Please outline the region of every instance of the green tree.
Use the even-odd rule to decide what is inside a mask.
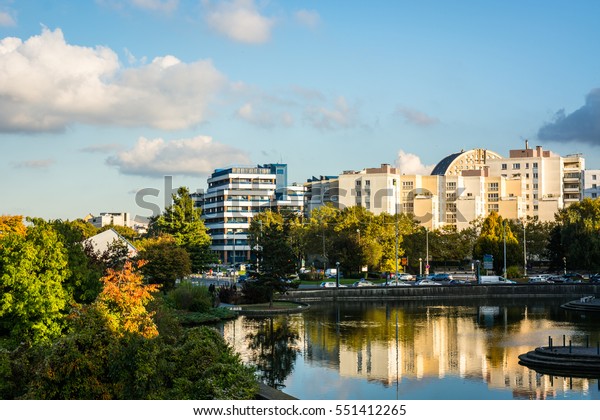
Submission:
[[[473,257],[478,260],[482,261],[485,254],[491,254],[494,259],[494,271],[498,274],[502,274],[505,263],[504,258],[504,241],[506,241],[506,267],[513,265],[522,258],[519,244],[512,231],[509,224],[500,216],[495,212],[491,212],[483,222],[480,234],[475,243],[473,250]]]
[[[92,303],[98,295],[102,287],[100,279],[104,271],[100,265],[95,263],[94,259],[89,256],[91,250],[86,250],[85,239],[90,237],[87,235],[94,234],[96,228],[92,225],[82,221],[69,221],[55,220],[48,223],[58,234],[66,252],[70,274],[65,280],[63,286],[76,303]],[[46,223],[40,219],[36,219],[35,224],[42,224]]]
[[[70,276],[66,251],[56,231],[47,224],[36,226],[27,227],[25,235],[10,233],[0,237],[0,330],[10,333],[13,338],[20,341],[38,342],[48,340],[59,335],[62,330],[65,310],[68,300],[68,295],[63,286],[64,281]]]
[[[551,256],[554,268],[563,267],[563,258],[566,258],[568,268],[599,271],[600,267],[600,200],[587,198],[580,202],[574,203],[558,212],[556,216],[557,229],[554,233]]]
[[[201,216],[201,210],[196,208],[187,188],[181,186],[172,197],[174,204],[166,208],[162,214],[151,219],[150,226],[150,234],[156,236],[162,234],[170,234],[175,240],[176,244],[185,248],[189,253],[193,272],[198,272],[205,268],[210,264],[215,262],[215,254],[210,250],[211,240]]]
[[[257,255],[260,262],[259,287],[266,287],[269,292],[269,300],[272,306],[273,293],[277,291],[283,292],[292,286],[284,280],[296,271],[297,267],[295,259],[296,257],[291,242],[290,234],[292,223],[280,213],[268,210],[259,214],[253,218],[249,231],[249,239],[251,247],[257,250]]]
[[[138,254],[137,258],[147,262],[142,266],[141,271],[147,281],[161,285],[161,290],[166,293],[174,288],[177,279],[183,279],[191,274],[191,261],[188,253],[184,248],[177,245],[173,237],[166,235],[149,239],[144,241],[143,247]]]

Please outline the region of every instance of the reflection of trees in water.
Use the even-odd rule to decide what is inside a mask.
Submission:
[[[284,383],[286,378],[292,372],[297,355],[299,351],[296,346],[299,335],[296,327],[289,323],[287,317],[282,318],[265,318],[252,332],[248,333],[246,337],[249,343],[248,348],[253,351],[250,357],[250,362],[257,366],[259,377],[263,382],[269,386],[277,389],[281,389],[285,387]]]

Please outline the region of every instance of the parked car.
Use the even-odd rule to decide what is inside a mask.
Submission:
[[[600,274],[598,273],[595,274],[591,275],[590,274],[589,279],[590,283],[600,283]]]
[[[429,278],[425,278],[416,282],[415,285],[422,286],[441,286],[442,284],[433,280]]]
[[[336,282],[322,282],[319,287],[324,288],[335,288],[336,286]]]
[[[398,280],[390,280],[392,281],[388,281],[387,284],[387,286],[396,287],[407,286],[411,286],[411,284],[404,281]],[[382,285],[385,285],[386,283],[382,283]]]
[[[549,278],[545,276],[533,276],[528,278],[528,283],[533,284],[549,284],[554,282]]]
[[[430,279],[437,282],[445,281],[449,281],[454,279],[452,275],[445,273],[438,273],[431,276],[430,275]]]
[[[399,274],[398,279],[398,280],[407,281],[411,281],[415,279],[416,278],[412,275],[407,273],[402,273],[404,274]]]
[[[358,281],[354,283],[353,282],[353,287],[368,287],[375,286],[375,284],[370,281],[362,279]]]

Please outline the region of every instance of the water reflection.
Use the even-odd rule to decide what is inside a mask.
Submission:
[[[258,320],[242,317],[224,325],[223,334],[245,361],[258,366],[264,381],[301,399],[380,399],[403,398],[484,399],[497,398],[528,399],[563,398],[597,398],[596,379],[561,378],[538,374],[518,363],[518,355],[545,344],[549,336],[560,337],[566,334],[574,343],[597,342],[600,338],[596,320],[567,313],[559,307],[562,300],[535,300],[537,301],[433,302],[340,302],[315,305],[306,313]],[[308,376],[315,382],[314,386],[306,382]]]

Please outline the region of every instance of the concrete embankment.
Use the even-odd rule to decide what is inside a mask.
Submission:
[[[409,300],[467,298],[495,298],[510,297],[514,298],[577,297],[600,294],[600,285],[580,283],[582,284],[525,284],[503,285],[472,285],[438,286],[380,287],[357,287],[314,289],[301,289],[288,291],[286,295],[280,297],[281,300],[287,300],[303,302],[311,302],[341,300]]]

